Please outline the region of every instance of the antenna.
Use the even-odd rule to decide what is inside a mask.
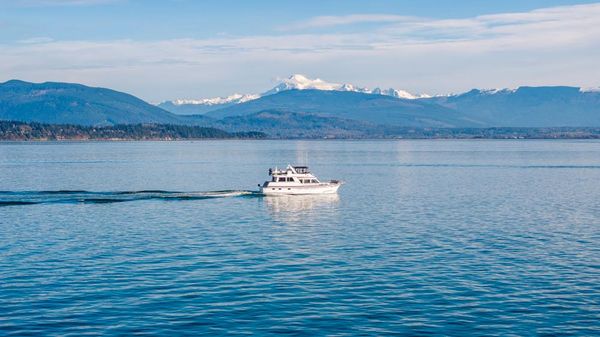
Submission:
[[[308,150],[309,150],[306,142],[299,142],[296,146],[296,156],[295,154],[296,165],[299,165],[308,166],[309,162],[309,157]]]

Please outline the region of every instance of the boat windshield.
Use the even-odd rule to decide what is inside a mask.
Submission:
[[[295,166],[294,169],[298,174],[305,174],[309,173],[309,171],[308,167],[304,166]]]

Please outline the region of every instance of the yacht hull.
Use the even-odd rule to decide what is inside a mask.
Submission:
[[[321,184],[309,186],[294,185],[280,186],[261,186],[260,192],[265,195],[303,195],[326,194],[335,194],[338,190],[342,183],[321,183]]]

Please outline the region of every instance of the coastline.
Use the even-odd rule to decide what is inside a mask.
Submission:
[[[379,132],[357,131],[340,129],[328,130],[321,129],[309,130],[305,133],[299,133],[293,129],[273,129],[259,128],[252,130],[245,128],[226,130],[210,127],[170,124],[124,124],[101,126],[91,126],[71,124],[58,124],[12,121],[0,121],[0,142],[47,142],[51,141],[60,142],[68,141],[83,142],[95,141],[110,142],[137,141],[170,141],[215,140],[366,140],[437,139],[444,140],[457,139],[462,140],[481,139],[506,140],[531,139],[600,139],[600,127],[498,127],[476,128],[428,128],[406,127],[391,127]]]

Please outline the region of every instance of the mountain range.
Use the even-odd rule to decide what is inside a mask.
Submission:
[[[337,91],[354,92],[389,96],[397,98],[408,99],[427,98],[431,96],[425,94],[415,95],[404,90],[400,90],[392,88],[386,89],[382,89],[378,87],[372,90],[367,88],[360,87],[350,84],[342,84],[324,81],[318,78],[312,79],[300,74],[294,74],[287,78],[282,80],[273,88],[261,94],[240,94],[236,93],[226,97],[221,97],[197,99],[179,99],[161,102],[158,106],[164,109],[177,114],[202,114],[237,104],[246,102],[285,91],[294,90],[308,90]]]
[[[600,91],[570,87],[520,87],[516,89],[488,90],[475,89],[462,94],[443,96],[422,96],[412,95],[408,98],[397,97],[399,90],[370,90],[346,84],[341,85],[295,75],[283,81],[274,88],[260,95],[236,95],[229,98],[188,101],[177,106],[193,105],[194,109],[203,106],[203,113],[178,114],[148,103],[131,95],[105,88],[97,88],[76,84],[55,82],[35,83],[13,80],[0,84],[0,120],[96,126],[148,123],[190,125],[221,128],[230,131],[260,131],[279,137],[319,137],[323,136],[364,137],[393,134],[398,128],[475,128],[500,127],[600,127]]]
[[[369,122],[377,124],[385,124],[416,127],[420,126],[437,127],[468,126],[476,126],[483,125],[476,122],[464,119],[459,112],[432,102],[418,100],[400,99],[388,96],[346,91],[340,91],[308,89],[304,90],[287,90],[276,94],[264,96],[258,99],[207,112],[205,116],[217,119],[236,116],[243,116],[267,110],[271,110],[298,113],[308,113],[326,117],[332,117]]]
[[[517,127],[595,126],[600,125],[600,90],[587,90],[575,87],[559,86],[551,87],[520,87],[516,89],[490,90],[482,90],[474,89],[464,94],[441,97],[433,97],[424,100],[460,112],[464,118],[476,120],[486,126]]]

